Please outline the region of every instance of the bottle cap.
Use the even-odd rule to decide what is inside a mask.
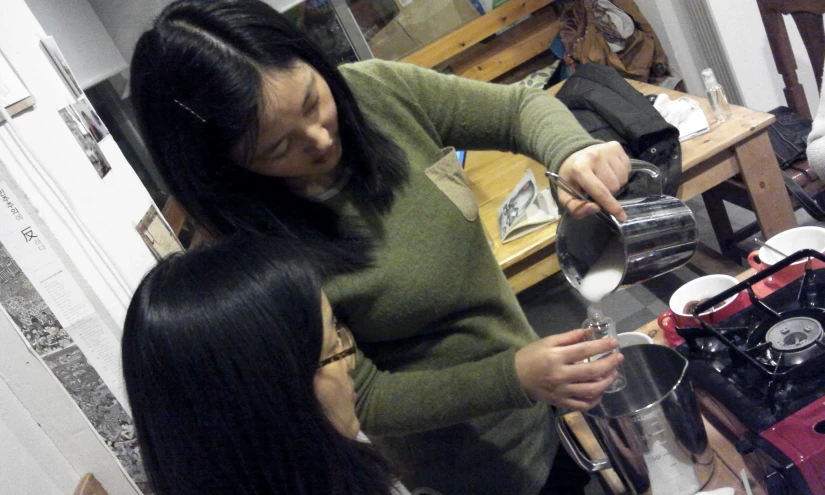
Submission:
[[[706,88],[712,87],[718,84],[716,80],[714,72],[711,68],[707,68],[702,70],[701,74],[703,78],[704,84]]]

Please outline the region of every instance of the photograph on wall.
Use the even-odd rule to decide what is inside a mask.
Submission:
[[[147,479],[143,469],[135,431],[134,423],[103,381],[95,369],[90,365],[82,351],[77,346],[73,345],[67,348],[49,354],[43,357],[45,363],[77,404],[89,422],[98,433],[106,445],[118,459],[126,472],[147,495],[151,491],[146,484]]]
[[[2,52],[0,52],[0,105],[7,110],[10,116],[13,116],[34,105],[34,99],[31,95]],[[2,117],[0,117],[0,122],[2,122]]]
[[[4,246],[0,245],[0,302],[36,353],[41,356],[48,353],[64,349],[72,344],[72,340],[26,276]]]
[[[66,124],[101,178],[105,177],[111,168],[99,147],[95,138],[87,128],[81,117],[74,108],[76,104],[59,109],[59,114]]]
[[[144,471],[132,420],[81,350],[75,343],[6,248],[0,242],[0,304],[35,354],[39,356],[79,407],[86,418],[138,487],[147,495],[152,493]]]
[[[87,98],[83,96],[71,107],[75,110],[75,114],[80,116],[81,121],[89,132],[98,143],[110,134],[108,130]]]
[[[53,37],[50,36],[45,38],[41,39],[41,44],[44,50],[47,54],[54,67],[60,75],[69,90],[75,98],[80,98],[84,93],[55,41]]]
[[[140,235],[155,257],[156,259],[160,260],[174,253],[179,252],[184,250],[178,238],[158,211],[155,205],[151,205],[149,209],[138,224],[136,228]]]

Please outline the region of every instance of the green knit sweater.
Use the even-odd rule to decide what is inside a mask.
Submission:
[[[500,150],[526,154],[554,170],[573,152],[598,142],[590,137],[561,103],[541,90],[481,83],[403,64],[371,60],[340,67],[364,114],[407,152],[411,178],[388,214],[365,220],[379,241],[374,268],[330,280],[325,288],[333,305],[344,310],[364,356],[354,374],[358,397],[356,409],[364,431],[396,463],[407,486],[431,486],[446,495],[473,494],[536,494],[546,479],[555,448],[548,406],[533,403],[521,387],[515,369],[514,352],[537,338],[491,252],[470,190],[464,183],[460,167],[443,148]],[[342,212],[353,212],[345,189],[326,203]]]

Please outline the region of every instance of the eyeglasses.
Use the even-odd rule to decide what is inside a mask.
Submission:
[[[346,363],[350,369],[354,369],[357,364],[357,347],[355,343],[354,338],[351,332],[345,325],[338,323],[336,326],[336,333],[338,341],[336,348],[341,351],[319,362],[319,368],[340,360],[346,359]]]

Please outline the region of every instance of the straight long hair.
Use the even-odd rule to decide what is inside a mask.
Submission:
[[[343,164],[352,172],[350,183],[351,197],[358,207],[383,214],[391,208],[396,193],[409,179],[405,152],[363,116],[348,85],[335,65],[291,22],[268,5],[258,0],[179,0],[167,6],[137,42],[131,65],[131,92],[139,127],[161,175],[173,194],[196,220],[218,239],[236,232],[262,232],[303,241],[325,273],[353,271],[370,265],[372,242],[364,231],[323,204],[301,197],[290,190],[281,179],[258,175],[246,169],[255,148],[265,72],[291,70],[300,61],[318,70],[329,86],[338,109]],[[233,163],[231,150],[240,145],[245,152],[244,163]]]
[[[163,495],[204,494],[358,494],[371,495],[391,493],[392,478],[389,465],[367,444],[344,437],[327,417],[314,392],[314,379],[321,355],[323,332],[321,301],[321,278],[295,245],[267,237],[243,235],[163,260],[142,280],[127,311],[122,342],[123,374],[145,466],[152,485]]]

